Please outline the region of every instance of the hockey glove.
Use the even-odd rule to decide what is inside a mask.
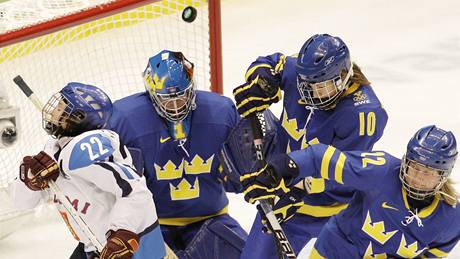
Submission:
[[[46,153],[42,151],[33,157],[29,156],[24,157],[22,162],[20,166],[20,180],[30,189],[34,191],[40,191],[48,188],[48,182],[51,180],[55,181],[59,175],[59,169],[57,164],[52,157],[51,157]]]
[[[280,86],[281,84],[281,79],[280,75],[275,73],[274,70],[268,67],[259,67],[247,78],[247,82],[237,87],[233,90],[238,112],[244,117],[246,117],[257,112],[261,112],[269,108],[270,104],[278,102],[281,98]]]
[[[285,222],[294,216],[298,209],[304,205],[303,198],[309,193],[299,188],[293,187],[290,191],[282,195],[278,201],[277,201],[273,207],[273,211],[279,223],[281,224]]]
[[[282,180],[281,176],[267,163],[263,168],[256,172],[252,172],[244,175],[239,178],[243,186],[244,192],[243,190],[244,197],[246,201],[252,204],[259,200],[266,199],[270,199],[275,197],[278,189],[282,188],[281,184]]]
[[[281,189],[286,192],[288,191],[284,183],[290,184],[293,178],[297,177],[299,172],[296,164],[292,161],[288,155],[284,154],[279,155],[275,156],[261,169],[259,171],[246,174],[240,177],[244,190],[245,200],[250,203],[253,203],[258,200],[272,198],[276,196],[277,191]]]
[[[131,259],[136,251],[138,250],[139,244],[139,236],[133,232],[126,230],[120,229],[116,231],[110,230],[106,235],[108,236],[107,243],[103,249],[99,258],[102,259]]]

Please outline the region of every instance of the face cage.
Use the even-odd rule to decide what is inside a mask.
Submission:
[[[45,105],[42,110],[42,126],[47,133],[53,137],[58,138],[64,135],[67,129],[73,124],[78,124],[81,120],[81,118],[76,117],[71,114],[71,111],[73,111],[74,105],[68,101],[69,100],[60,94],[62,93],[56,93],[51,97]]]
[[[151,93],[150,95],[155,105],[157,112],[163,117],[172,122],[177,122],[181,121],[186,118],[188,114],[191,110],[195,108],[195,87],[193,79],[185,90],[175,93],[167,94]]]
[[[347,85],[349,80],[353,74],[353,64],[351,66],[343,80],[340,75],[332,79],[321,82],[315,83],[310,83],[303,75],[299,74],[297,76],[297,85],[300,96],[305,101],[307,105],[322,110],[327,110],[333,108],[341,95],[347,88]],[[321,98],[313,97],[316,96],[324,95],[319,89],[327,87],[329,84],[334,86],[331,91],[328,91],[326,97]]]
[[[450,173],[450,171],[446,170],[442,170],[430,167],[427,166],[413,160],[408,159],[404,156],[401,164],[399,177],[404,189],[408,196],[416,200],[423,200],[429,197],[436,195],[447,180]],[[409,163],[414,163],[429,169],[435,170],[439,172],[442,172],[440,182],[431,190],[421,190],[410,186],[407,179],[407,171],[410,166]]]

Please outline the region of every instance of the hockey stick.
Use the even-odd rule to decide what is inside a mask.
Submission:
[[[259,203],[262,210],[266,217],[272,231],[277,244],[277,248],[279,255],[280,259],[289,258],[293,259],[297,258],[291,245],[272,210],[272,206],[268,200],[260,200]],[[261,113],[257,113],[250,117],[251,121],[251,125],[254,137],[253,141],[256,153],[257,160],[264,165],[266,164],[263,154],[263,148],[262,144],[263,134],[259,117],[263,118],[263,115]]]
[[[49,181],[48,184],[50,188],[52,193],[60,200],[63,206],[85,235],[96,248],[99,253],[102,251],[104,246],[99,241],[95,235],[69,201],[59,187],[54,181]],[[17,75],[13,80],[26,96],[34,105],[38,111],[42,112],[43,105],[41,102],[31,89],[26,83],[21,76]]]

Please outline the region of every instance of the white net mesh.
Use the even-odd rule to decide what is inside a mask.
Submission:
[[[147,63],[148,58],[164,49],[182,51],[187,58],[195,64],[195,78],[198,88],[208,90],[210,86],[209,18],[207,0],[165,0],[63,30],[44,36],[5,47],[0,49],[0,78],[10,98],[10,104],[20,108],[18,142],[12,147],[0,150],[0,188],[7,186],[17,174],[19,163],[23,156],[36,153],[41,149],[48,138],[41,126],[41,115],[13,83],[12,79],[17,75],[21,75],[43,102],[69,82],[74,81],[95,85],[104,89],[113,100],[144,90],[141,74]],[[57,10],[77,8],[87,8],[88,1],[45,0],[41,1],[23,1],[34,2],[42,8]],[[184,22],[181,17],[182,11],[186,6],[194,6],[198,12],[197,19],[191,23]],[[43,11],[38,12],[22,9],[26,11],[21,13],[10,12],[2,15],[8,19],[12,16],[25,19],[35,16],[43,16]]]

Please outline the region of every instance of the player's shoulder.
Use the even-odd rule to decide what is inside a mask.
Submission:
[[[74,170],[86,167],[98,162],[106,160],[109,157],[120,147],[120,143],[118,134],[110,130],[91,130],[83,133],[75,137],[65,145],[62,148],[59,158],[59,163],[62,163],[61,167],[68,170]]]
[[[234,113],[236,109],[234,103],[230,98],[211,92],[196,90],[196,108],[195,112],[199,114],[214,118],[216,116]]]
[[[358,111],[373,110],[382,109],[382,104],[378,98],[374,91],[370,85],[360,85],[355,83],[348,88],[341,100],[337,106],[337,108],[342,109],[349,109]]]
[[[343,121],[355,121],[353,118],[372,113],[377,116],[381,119],[386,119],[388,116],[380,101],[373,90],[371,86],[367,85],[363,85],[353,84],[347,91],[335,108],[334,113]]]
[[[147,132],[156,131],[158,127],[157,125],[162,125],[160,118],[152,102],[148,93],[144,91],[125,97],[114,102],[113,112],[108,124],[107,128],[113,129],[121,134],[124,140],[128,131],[132,135],[141,135]],[[125,130],[126,127],[129,130]]]
[[[136,93],[122,98],[117,100],[113,103],[114,109],[117,109],[122,110],[127,112],[131,111],[135,111],[142,108],[144,106],[152,105],[151,102],[149,95],[146,91]]]
[[[202,127],[206,127],[206,125],[221,125],[225,127],[233,127],[237,123],[239,115],[237,115],[236,108],[233,102],[230,98],[211,92],[201,91],[197,90],[196,93],[196,109],[193,111],[192,124],[197,125],[201,125]]]

